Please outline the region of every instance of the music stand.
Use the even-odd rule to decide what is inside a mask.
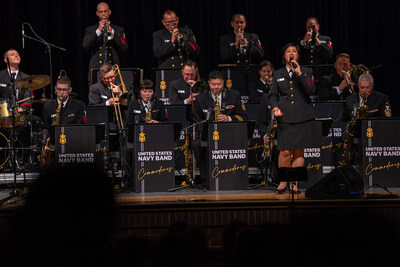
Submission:
[[[281,167],[279,168],[278,169],[278,178],[279,182],[288,182],[292,185],[294,185],[294,182],[299,181],[307,181],[307,168],[305,167],[292,167],[294,168],[286,167]],[[289,196],[291,199],[292,205],[294,202],[294,190],[289,190]],[[291,188],[290,185],[289,188]]]

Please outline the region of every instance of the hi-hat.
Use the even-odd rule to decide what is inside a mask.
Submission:
[[[40,89],[50,84],[50,76],[46,75],[32,75],[34,76],[29,76],[18,80],[14,82],[15,85],[19,85],[23,91],[35,90]]]
[[[51,101],[51,99],[43,98],[42,99],[36,100],[32,100],[33,103],[43,104],[47,103]]]

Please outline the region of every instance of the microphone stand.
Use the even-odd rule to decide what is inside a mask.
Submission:
[[[15,113],[16,105],[16,98],[15,79],[11,74],[11,68],[10,63],[8,57],[6,57],[7,68],[8,68],[10,75],[10,89],[12,94],[11,97],[12,120],[11,136],[11,140],[12,152],[13,153],[11,161],[12,161],[12,168],[14,176],[14,187],[12,192],[10,192],[11,197],[20,195],[17,185],[17,172],[16,167],[17,169],[16,163],[17,165],[15,142],[16,135],[15,126],[15,119],[16,111]]]
[[[168,192],[172,192],[180,190],[186,188],[191,187],[189,188],[194,188],[205,191],[206,192],[207,190],[201,186],[194,183],[195,175],[195,170],[193,167],[192,170],[193,172],[191,181],[189,181],[189,184],[169,189]],[[194,123],[182,129],[181,131],[185,131],[188,130],[193,129],[197,126],[198,126],[207,122],[209,122],[209,118],[204,120],[197,123]],[[194,157],[193,153],[194,153],[192,148],[191,154],[192,158],[192,163],[193,161],[193,157]]]
[[[53,76],[52,68],[52,64],[51,47],[53,47],[60,50],[65,52],[66,50],[67,49],[49,43],[42,38],[37,35],[34,31],[30,24],[26,22],[25,22],[21,25],[28,25],[29,27],[36,36],[37,38],[24,34],[22,36],[23,38],[27,38],[34,41],[41,43],[45,45],[47,50],[45,51],[48,53],[49,57],[50,85],[50,99],[53,100],[54,98]]]

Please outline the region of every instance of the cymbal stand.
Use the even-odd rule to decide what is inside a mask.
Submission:
[[[49,57],[50,85],[50,99],[53,100],[54,96],[53,77],[52,66],[51,47],[53,47],[62,51],[66,51],[66,49],[49,43],[35,33],[35,32],[30,24],[26,22],[25,22],[21,25],[25,25],[29,26],[29,27],[36,37],[32,37],[25,34],[22,35],[23,38],[26,38],[41,43],[45,45],[47,50],[45,51],[47,52],[49,56],[48,59]]]
[[[15,116],[16,114],[15,109],[17,108],[16,101],[16,90],[14,82],[15,82],[15,78],[10,75],[10,81],[11,79],[10,88],[12,94],[11,97],[11,101],[12,117],[11,138],[11,143],[12,149],[10,150],[12,153],[12,168],[14,176],[13,190],[14,191],[10,192],[11,196],[20,196],[19,191],[17,185],[17,169],[16,171],[17,166],[16,149],[15,145],[16,135],[16,128],[15,130],[16,125]],[[9,72],[11,75],[11,68],[8,57],[6,59]]]

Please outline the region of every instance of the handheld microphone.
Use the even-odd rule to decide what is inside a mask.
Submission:
[[[293,68],[297,68],[297,64],[291,61],[295,58],[291,57],[289,58],[290,60],[291,65],[292,63]]]
[[[22,24],[22,46],[24,50],[24,24]]]

